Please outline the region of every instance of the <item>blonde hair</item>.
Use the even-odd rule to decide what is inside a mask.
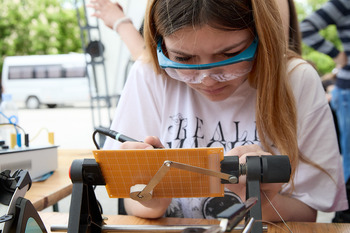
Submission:
[[[297,115],[295,99],[290,86],[287,73],[287,58],[292,52],[287,50],[287,44],[283,36],[283,30],[280,16],[275,0],[189,0],[185,1],[175,0],[154,0],[149,2],[146,13],[144,28],[144,36],[150,62],[158,74],[165,72],[158,66],[156,51],[157,40],[185,27],[200,27],[206,24],[224,30],[236,30],[249,29],[260,38],[253,69],[248,78],[250,85],[257,90],[256,109],[256,122],[258,134],[263,148],[273,154],[273,147],[277,147],[280,153],[289,156],[292,168],[291,181],[293,186],[293,179],[300,156],[297,140]]]

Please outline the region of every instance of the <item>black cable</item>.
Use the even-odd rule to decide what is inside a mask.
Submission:
[[[100,148],[97,142],[96,143],[95,135],[100,132],[96,131],[98,130],[95,130],[92,136],[93,141],[97,150],[101,149]]]

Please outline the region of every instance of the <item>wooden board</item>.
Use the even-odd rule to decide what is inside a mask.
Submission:
[[[211,170],[220,171],[220,163],[223,159],[223,148],[193,148],[189,149],[166,149],[144,150],[99,150],[93,151],[94,156],[101,169],[106,182],[106,187],[108,194],[111,198],[130,198],[130,188],[137,184],[147,184],[157,172],[166,160],[182,163]],[[224,195],[224,186],[219,178],[209,176],[174,168],[170,168],[168,172],[153,191],[153,198],[188,197],[215,197]]]

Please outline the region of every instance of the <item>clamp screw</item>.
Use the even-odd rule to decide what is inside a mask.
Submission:
[[[237,184],[238,182],[238,178],[235,176],[230,176],[229,178],[229,182],[233,184]]]

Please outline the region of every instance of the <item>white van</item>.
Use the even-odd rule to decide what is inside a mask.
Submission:
[[[83,101],[88,102],[90,99],[89,81],[87,75],[85,54],[71,53],[73,54],[46,55],[12,56],[5,58],[2,73],[2,83],[3,93],[11,94],[13,99],[19,106],[25,104],[26,107],[31,109],[38,108],[43,104],[51,108],[61,105],[70,105]]]

